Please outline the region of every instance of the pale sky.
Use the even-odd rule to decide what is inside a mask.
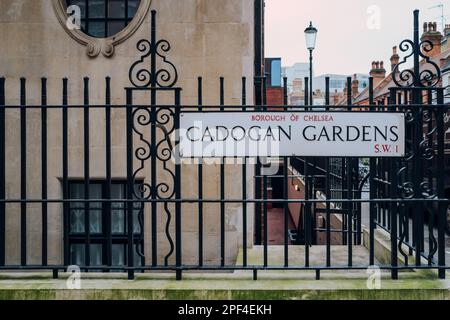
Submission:
[[[387,69],[391,67],[389,60],[392,53],[392,47],[399,44],[404,38],[412,38],[413,30],[413,9],[420,9],[420,29],[424,21],[434,21],[441,25],[441,9],[429,9],[440,3],[444,4],[444,15],[450,24],[450,0],[278,0],[266,0],[266,57],[281,57],[283,66],[288,66],[298,62],[308,62],[308,53],[305,46],[304,30],[309,24],[310,19],[319,30],[316,48],[314,52],[315,64],[315,75],[327,73],[335,73],[347,75],[355,73],[368,73],[373,60],[384,60]],[[372,27],[368,28],[368,22]]]

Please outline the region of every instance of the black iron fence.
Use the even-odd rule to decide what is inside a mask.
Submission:
[[[390,270],[395,280],[399,271],[414,269],[437,269],[441,278],[445,278],[445,235],[448,200],[446,192],[449,188],[447,177],[448,167],[444,115],[448,113],[449,105],[444,104],[444,89],[439,87],[440,69],[427,73],[419,69],[418,60],[429,49],[429,44],[410,41],[400,47],[402,51],[411,50],[416,62],[414,71],[395,73],[397,86],[390,89],[388,104],[375,103],[373,80],[368,87],[369,98],[366,105],[352,105],[351,79],[348,80],[347,102],[336,106],[330,104],[329,79],[326,80],[326,106],[288,106],[287,80],[284,80],[284,106],[267,106],[265,95],[255,98],[256,105],[247,105],[249,79],[242,77],[242,104],[235,106],[225,105],[225,78],[218,80],[219,102],[214,106],[203,105],[203,79],[198,77],[198,105],[182,105],[182,89],[175,86],[178,78],[175,66],[166,60],[164,55],[171,48],[167,41],[156,39],[156,13],[153,12],[151,41],[141,40],[137,47],[143,56],[130,68],[130,80],[133,86],[126,88],[126,105],[111,105],[111,78],[105,80],[106,103],[97,106],[90,103],[88,78],[84,78],[84,104],[72,105],[68,102],[69,80],[64,78],[61,105],[47,105],[47,79],[41,79],[41,105],[27,105],[26,79],[20,79],[20,105],[6,105],[5,79],[0,77],[0,270],[53,270],[55,276],[75,263],[85,271],[126,271],[131,279],[136,272],[163,270],[176,272],[177,279],[181,279],[183,271],[200,270],[251,270],[256,280],[258,270],[313,270],[319,279],[321,270],[360,270],[376,264],[375,247],[376,228],[386,229],[391,236],[390,261],[379,265],[381,269]],[[270,175],[266,175],[260,161],[254,166],[247,157],[240,165],[241,180],[234,182],[242,196],[237,198],[228,197],[226,190],[227,165],[222,160],[217,178],[220,197],[206,197],[205,166],[200,159],[197,166],[196,197],[185,197],[183,165],[172,160],[182,113],[207,113],[217,110],[224,112],[273,112],[281,110],[292,113],[308,111],[322,112],[351,111],[364,113],[378,111],[404,113],[407,121],[407,154],[405,158],[370,158],[367,174],[360,170],[364,159],[352,158],[281,158],[282,197],[276,199],[268,195]],[[270,262],[269,211],[272,204],[282,206],[283,232],[283,262],[274,264]],[[242,209],[239,229],[242,260],[237,263],[227,261],[227,209],[238,204]],[[73,109],[82,112],[82,126],[77,134],[82,140],[83,177],[70,176],[71,150],[70,113]],[[187,205],[195,206],[198,230],[196,241],[187,245],[197,247],[198,263],[185,264],[183,251],[184,213]],[[93,113],[100,110],[104,116],[104,134],[102,178],[92,176],[93,147],[92,143]],[[219,227],[217,263],[208,263],[203,256],[207,246],[205,224],[206,215],[217,215]],[[40,264],[29,264],[31,215],[39,214],[41,223],[32,227],[40,236]],[[121,172],[114,172],[113,134],[123,137],[126,160]],[[325,264],[311,262],[310,251],[321,234],[325,235]],[[50,263],[55,257],[49,256],[50,234],[61,233],[61,263]],[[367,228],[368,261],[354,263],[354,249],[363,244],[364,224]],[[345,264],[333,262],[333,234],[340,234],[340,248],[344,247],[347,258]],[[293,177],[304,182],[304,197],[293,198],[288,195]],[[289,236],[290,222],[294,214],[298,214],[298,234],[304,234],[293,242]],[[257,265],[248,255],[254,244],[262,246],[262,261]],[[125,114],[123,127],[112,127],[112,114],[115,110]],[[54,196],[49,193],[49,179],[60,181],[61,197]],[[150,105],[135,104],[136,94],[150,92]],[[303,263],[291,262],[294,247],[302,247]],[[39,132],[41,146],[31,145],[27,139],[30,132]],[[253,83],[257,92],[265,92],[265,78],[254,78]],[[32,198],[26,186],[37,183],[42,195]],[[172,96],[173,103],[168,105],[157,104],[160,93]],[[12,163],[18,163],[18,176],[7,175],[6,169]],[[11,232],[20,234],[19,240],[8,244],[6,233]],[[163,233],[169,248],[158,247],[158,233]],[[29,181],[30,169],[40,171],[40,180]],[[157,57],[163,57],[168,69],[157,69]],[[164,231],[157,227],[161,213],[166,217]],[[8,127],[7,119],[18,119],[19,128]],[[51,167],[55,157],[61,157],[60,169]],[[56,229],[53,219],[59,216],[63,230]],[[7,188],[19,189],[20,197],[13,197]],[[332,225],[333,216],[340,218],[339,229]],[[37,126],[30,127],[29,115],[33,113]],[[19,252],[19,263],[11,263],[11,256]],[[16,224],[8,222],[7,216],[19,216]],[[150,56],[150,70],[140,66]],[[56,131],[61,135],[61,140],[51,138],[49,134]],[[324,225],[317,226],[317,215],[323,216]],[[292,212],[292,204],[300,204],[300,212]],[[219,208],[212,212],[205,208],[213,203]],[[149,210],[150,224],[145,223],[145,210]],[[254,182],[254,193],[248,185],[249,176]],[[150,173],[150,179],[141,178],[144,171]],[[250,226],[254,224],[254,236],[249,236]],[[418,38],[418,14],[414,34]],[[50,213],[50,207],[56,207],[56,215]],[[11,132],[15,129],[19,134],[15,137]],[[152,241],[144,241],[147,234]],[[148,242],[149,250],[143,250]],[[414,261],[407,260],[413,254]]]

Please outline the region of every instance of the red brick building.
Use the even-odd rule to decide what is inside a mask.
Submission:
[[[281,58],[266,58],[265,61],[266,90],[266,105],[269,106],[269,110],[272,109],[271,107],[284,105],[284,91],[282,75],[281,64]]]

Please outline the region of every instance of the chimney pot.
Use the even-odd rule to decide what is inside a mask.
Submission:
[[[357,74],[354,74],[352,84],[352,96],[355,97],[359,94],[359,80],[357,78]]]
[[[397,46],[394,46],[393,49],[393,55],[392,55],[390,60],[391,64],[391,70],[393,73],[396,67],[399,63],[400,62],[400,58],[397,52]]]
[[[372,69],[370,73],[370,76],[373,77],[374,81],[374,87],[376,87],[386,76],[386,71],[384,68],[384,62],[382,61],[374,61],[372,64]]]
[[[430,58],[435,56],[441,53],[441,44],[443,37],[437,28],[437,23],[435,22],[429,22],[425,24],[424,25],[425,31],[422,36],[421,39],[422,42],[427,41],[432,43],[433,45],[433,49],[429,52],[426,53],[426,56]]]

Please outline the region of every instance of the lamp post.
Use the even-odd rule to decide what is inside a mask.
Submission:
[[[312,22],[310,22],[310,26],[309,27],[305,29],[306,46],[309,51],[310,55],[310,92],[309,97],[310,95],[310,100],[309,102],[311,107],[313,104],[313,51],[315,48],[318,30],[318,29],[313,26]]]

